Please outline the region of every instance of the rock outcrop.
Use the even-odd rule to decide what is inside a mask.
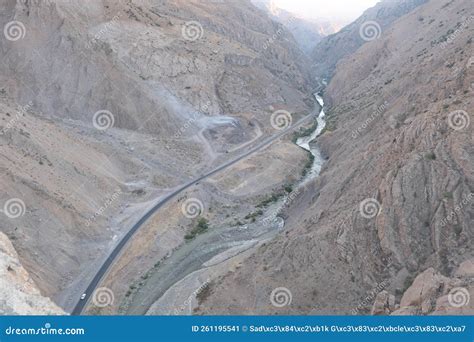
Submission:
[[[62,315],[66,313],[61,309],[48,298],[42,296],[36,285],[27,272],[20,263],[18,255],[10,241],[5,234],[0,233],[0,315]]]
[[[221,163],[275,132],[270,119],[273,111],[285,107],[299,114],[313,107],[307,60],[288,31],[246,0],[229,2],[192,0],[153,1],[141,0],[122,1],[94,0],[85,4],[75,1],[5,0],[0,9],[0,57],[0,168],[2,172],[0,201],[2,208],[11,199],[22,200],[20,216],[13,218],[0,213],[0,230],[11,239],[24,265],[42,292],[68,311],[118,240],[146,211],[154,201],[172,188]]]
[[[300,18],[289,12],[280,8],[271,0],[251,0],[258,7],[264,10],[276,21],[284,25],[292,34],[302,51],[309,55],[321,40],[326,36],[335,32],[335,24],[321,19],[319,20],[312,20]]]
[[[393,309],[393,295],[398,303],[415,277],[431,268],[415,285],[423,288],[423,295],[412,302],[410,290],[402,302],[408,315],[415,306],[420,313],[429,313],[436,308],[430,298],[444,296],[449,289],[439,291],[439,286],[454,276],[460,264],[474,256],[474,214],[473,210],[474,192],[473,108],[474,48],[472,43],[474,8],[471,0],[444,2],[430,1],[404,16],[383,31],[379,38],[364,45],[353,54],[340,62],[324,96],[327,104],[328,126],[319,143],[328,159],[314,187],[306,189],[309,198],[305,212],[287,223],[286,231],[247,260],[240,269],[220,279],[200,308],[200,313],[307,314],[369,314],[377,294],[385,289],[377,300],[375,311],[387,313]],[[282,307],[271,305],[272,290],[283,287],[291,293],[291,304]],[[424,280],[432,285],[423,287]]]
[[[206,116],[227,115],[248,112],[261,118],[268,127],[268,105],[283,103],[302,109],[311,108],[303,101],[310,101],[308,63],[290,33],[280,24],[274,22],[262,11],[257,9],[247,0],[227,2],[187,1],[182,0],[164,1],[122,1],[96,0],[88,2],[88,6],[72,1],[9,1],[0,10],[0,23],[2,27],[13,18],[24,25],[25,37],[19,41],[0,40],[0,51],[3,56],[2,83],[10,85],[6,90],[22,104],[32,102],[37,111],[63,118],[71,118],[90,123],[97,110],[109,110],[115,117],[114,127],[136,130],[171,138],[188,120],[193,119],[190,133],[195,134],[202,128]],[[228,62],[227,55],[238,55],[251,61],[245,66]]]
[[[395,305],[395,296],[385,291],[380,292],[377,296],[372,309],[371,313],[377,315],[385,315],[389,314],[394,315],[418,315],[422,314],[443,315],[474,315],[474,303],[472,299],[474,295],[474,258],[463,262],[456,271],[453,277],[449,278],[444,276],[432,268],[426,270],[417,276],[411,285],[404,293],[401,298],[400,303]]]
[[[313,50],[311,54],[313,62],[313,72],[316,78],[320,80],[325,79],[330,79],[333,75],[337,65],[340,60],[351,55],[364,44],[382,35],[385,30],[389,28],[392,23],[415,8],[429,0],[385,0],[380,2],[373,7],[364,12],[362,16],[336,33],[323,38]]]
[[[160,195],[224,161],[244,143],[255,144],[272,134],[270,114],[281,107],[299,115],[312,107],[310,64],[290,33],[247,0],[226,2],[193,0],[133,1],[93,0],[84,4],[72,1],[8,0],[0,10],[0,28],[15,21],[22,36],[0,38],[0,121],[0,163],[3,212],[0,216],[1,231],[12,241],[28,274],[21,268],[10,243],[0,235],[4,258],[5,288],[17,295],[8,299],[9,291],[1,294],[5,313],[63,313],[41,296],[31,280],[37,284],[42,293],[69,309],[117,240]],[[198,313],[227,314],[393,314],[470,313],[471,304],[458,306],[472,295],[472,275],[473,241],[474,161],[472,116],[474,84],[473,6],[471,0],[436,1],[416,0],[386,0],[316,49],[315,74],[318,78],[333,76],[324,93],[328,125],[318,142],[327,160],[317,181],[305,186],[298,201],[286,209],[286,230],[224,276],[212,282],[199,299]],[[360,31],[364,22],[376,21],[374,36],[364,40]],[[290,146],[275,155],[282,165],[297,154]],[[245,177],[274,156],[269,154],[245,168]],[[110,128],[97,127],[96,114],[109,113]],[[13,212],[7,212],[9,200],[18,200]],[[143,238],[154,245],[154,235],[148,231]]]

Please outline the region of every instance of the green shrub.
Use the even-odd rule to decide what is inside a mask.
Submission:
[[[196,227],[191,230],[188,234],[186,234],[184,238],[187,240],[191,240],[195,238],[196,236],[201,234],[205,232],[209,228],[208,221],[204,218],[200,218]]]

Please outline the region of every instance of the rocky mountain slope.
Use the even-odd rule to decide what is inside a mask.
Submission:
[[[473,241],[474,237],[474,162],[472,113],[474,86],[473,3],[468,0],[437,1],[432,0],[404,16],[383,31],[379,38],[364,45],[339,63],[324,96],[328,106],[328,128],[319,143],[328,159],[317,182],[305,192],[306,204],[299,202],[289,210],[286,231],[236,267],[234,271],[215,281],[201,298],[197,313],[266,314],[369,314],[376,298],[378,305],[391,306],[387,313],[395,311],[398,305],[402,313],[418,314],[439,313],[449,300],[450,314],[472,313],[472,272],[465,269],[474,255]],[[416,293],[422,287],[421,297]]]
[[[240,259],[218,264],[220,269],[196,294],[195,313],[254,314],[393,314],[470,313],[472,308],[473,211],[474,165],[472,112],[474,87],[473,6],[470,0],[424,0],[386,1],[365,13],[356,23],[324,42],[316,60],[308,61],[289,32],[248,1],[120,0],[69,1],[6,0],[0,10],[1,37],[0,92],[0,221],[4,288],[17,294],[11,299],[0,298],[0,306],[5,313],[63,313],[44,294],[68,312],[115,243],[148,208],[178,185],[241,153],[275,132],[270,116],[278,109],[290,110],[297,119],[312,107],[311,61],[316,63],[315,78],[333,76],[324,94],[328,124],[318,143],[327,159],[319,179],[306,185],[284,210],[285,228],[274,240],[263,242],[254,254],[233,249]],[[204,215],[219,240],[218,226],[228,229],[226,236],[261,229],[257,207],[273,191],[298,180],[307,154],[288,140],[281,141],[189,191],[151,219],[111,270],[103,285],[113,289],[117,300],[100,312],[93,306],[92,314],[144,309],[130,304],[148,300],[152,313],[182,300],[172,294],[191,289],[199,279],[186,278],[156,303],[153,280],[160,283],[160,264],[184,245],[192,250],[188,261],[193,265],[193,247],[200,242],[184,243],[195,222],[183,214],[182,203],[188,198],[201,198],[206,206]],[[376,21],[375,29],[360,30],[366,21]]]
[[[428,0],[384,0],[364,12],[362,16],[352,23],[348,25],[335,34],[330,35],[321,40],[311,53],[313,64],[313,72],[319,80],[331,78],[339,61],[355,52],[361,46],[367,42],[376,39],[396,20],[427,1]]]
[[[0,270],[1,274],[0,281],[1,285],[0,290],[1,291],[0,314],[5,315],[33,315],[37,314],[54,315],[60,315],[65,312],[57,306],[48,298],[41,296],[40,292],[31,278],[20,262],[17,254],[13,246],[5,234],[0,233]]]
[[[2,188],[0,224],[1,229],[13,242],[23,264],[45,295],[52,296],[60,304],[69,298],[61,292],[73,288],[85,277],[120,236],[136,217],[135,212],[142,210],[154,196],[159,196],[162,189],[178,181],[180,174],[175,167],[187,163],[191,158],[181,159],[177,152],[175,158],[171,159],[153,147],[158,142],[139,134],[134,136],[134,141],[130,142],[129,137],[134,134],[129,131],[106,133],[93,129],[81,123],[61,122],[54,118],[43,116],[31,107],[21,107],[11,98],[0,96],[0,120],[3,129],[0,138],[0,158],[2,171],[0,182]],[[153,168],[160,166],[162,172],[159,176]],[[170,162],[168,167],[161,166],[164,160]],[[135,148],[141,152],[132,153]]]
[[[96,110],[108,110],[115,115],[115,127],[146,131],[167,136],[177,131],[198,110],[210,116],[221,114],[236,114],[249,111],[257,116],[267,106],[284,100],[296,103],[307,96],[306,70],[302,70],[302,56],[288,32],[280,29],[262,12],[257,10],[247,1],[229,3],[193,1],[95,1],[86,6],[74,1],[43,1],[19,2],[8,0],[1,13],[2,22],[15,18],[24,24],[26,33],[23,39],[13,42],[3,39],[1,47],[6,67],[2,77],[12,83],[12,91],[22,104],[31,101],[42,112],[90,122]],[[195,126],[205,126],[202,114],[198,113]],[[262,84],[267,84],[268,91],[261,93]],[[275,89],[286,89],[276,97]],[[279,39],[268,41],[275,33]],[[44,28],[37,32],[38,25]]]
[[[90,0],[86,6],[80,1],[29,1],[3,0],[0,9],[0,25],[4,29],[0,41],[0,131],[1,205],[5,214],[0,214],[0,228],[11,240],[18,252],[20,260],[42,292],[62,307],[69,309],[116,242],[155,201],[176,186],[245,150],[275,132],[270,118],[275,109],[290,108],[299,115],[313,107],[307,62],[290,33],[246,0],[228,3],[179,0],[167,1],[153,0]],[[21,209],[18,213],[6,211],[12,203]],[[290,146],[289,161],[296,153],[296,147]]]
[[[432,268],[428,269],[416,277],[413,283],[406,291],[403,295],[398,305],[395,301],[395,296],[384,290],[378,293],[371,311],[372,315],[415,315],[420,314],[447,315],[473,315],[474,311],[474,304],[470,297],[474,292],[474,259],[464,261],[455,272],[452,278],[444,276]]]
[[[274,20],[283,24],[292,34],[302,51],[309,55],[321,40],[326,36],[335,33],[339,24],[325,20],[312,20],[300,18],[289,12],[277,7],[272,0],[253,0],[252,2],[258,7],[266,11]]]

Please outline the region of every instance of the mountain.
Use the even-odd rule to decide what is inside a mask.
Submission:
[[[291,32],[302,51],[309,55],[320,41],[326,36],[334,33],[337,31],[338,23],[331,22],[328,20],[311,20],[298,17],[291,13],[276,6],[273,0],[253,0],[252,2],[258,7],[264,10],[276,21],[280,23]]]
[[[195,312],[199,314],[390,314],[428,314],[433,313],[472,314],[474,287],[472,274],[474,213],[472,203],[474,196],[473,101],[474,61],[473,29],[474,7],[470,0],[453,1],[429,1],[385,27],[378,39],[368,42],[339,62],[323,96],[327,105],[328,127],[318,142],[327,160],[317,181],[305,188],[300,200],[294,201],[286,213],[285,231],[210,285]],[[280,293],[281,305],[272,305],[273,293]],[[340,51],[335,51],[332,60],[340,59]],[[350,46],[356,46],[361,42],[355,39]]]
[[[313,107],[308,62],[289,32],[247,1],[225,3],[182,0],[164,1],[122,1],[94,0],[84,4],[72,1],[24,1],[6,0],[0,9],[0,23],[4,30],[0,42],[0,80],[0,166],[2,170],[0,204],[15,204],[19,211],[11,215],[0,214],[0,227],[14,245],[24,266],[44,296],[50,297],[62,308],[70,310],[90,279],[118,241],[146,211],[173,188],[237,155],[275,132],[270,117],[275,110],[290,108],[302,114]],[[288,154],[282,158],[274,148],[265,158],[294,162],[289,168],[298,166],[306,156],[295,145],[287,143]]]
[[[85,3],[58,0],[40,1],[6,0],[1,8],[0,65],[0,261],[3,265],[1,308],[6,313],[71,313],[79,301],[90,314],[472,314],[474,289],[473,271],[474,165],[472,110],[474,86],[473,5],[471,0],[387,1],[370,10],[348,28],[328,38],[322,59],[309,60],[299,47],[291,32],[249,1],[153,0],[95,0]],[[313,99],[314,79],[328,78],[322,93],[326,117],[306,121],[298,132],[282,131],[273,116],[284,113],[288,126],[320,108]],[[87,287],[132,227],[140,228],[115,258],[95,290]],[[298,144],[299,138],[318,131],[324,129],[309,151]]]
[[[40,314],[49,315],[63,315],[65,312],[56,305],[48,298],[41,296],[40,291],[20,262],[17,254],[13,246],[7,237],[2,233],[0,233],[0,240],[1,290],[0,298],[2,298],[0,305],[1,315],[36,315]]]
[[[357,49],[368,41],[375,39],[380,35],[394,22],[399,18],[408,13],[417,7],[427,2],[429,0],[382,0],[373,7],[365,11],[357,20],[346,26],[336,33],[328,36],[321,40],[311,53],[311,57],[313,62],[313,71],[318,80],[331,78],[338,62],[342,59],[354,53]]]
[[[291,103],[292,97],[304,97],[298,90],[307,91],[306,70],[302,70],[302,55],[287,31],[277,31],[280,27],[246,1],[225,4],[217,2],[187,1],[123,1],[119,2],[95,1],[85,8],[70,2],[52,1],[45,5],[34,2],[26,4],[10,0],[1,13],[4,22],[13,18],[23,22],[27,34],[22,39],[14,43],[3,38],[1,47],[6,67],[4,79],[13,79],[22,84],[29,84],[28,88],[17,86],[15,97],[24,104],[35,99],[34,107],[43,113],[90,122],[97,109],[107,109],[115,115],[115,127],[163,134],[177,130],[189,117],[189,110],[202,109],[209,115],[214,116],[234,107],[236,101],[242,102],[239,111],[250,110],[263,104],[253,102],[251,97],[242,93],[237,86],[246,82],[234,76],[235,70],[248,69],[261,80],[281,87],[292,85],[284,94],[284,99]],[[161,120],[150,121],[143,125],[149,112],[159,113]],[[269,104],[279,101],[282,94],[275,98],[269,94],[264,100]],[[215,88],[220,85],[227,88],[223,99]],[[45,26],[39,33],[34,30],[39,23]],[[121,101],[110,101],[113,96],[126,98]],[[281,38],[267,42],[275,33]],[[256,92],[255,88],[247,88],[248,93]],[[36,94],[42,89],[41,100]],[[48,55],[57,56],[52,60]]]

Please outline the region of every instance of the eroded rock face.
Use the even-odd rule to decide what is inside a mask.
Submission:
[[[1,205],[11,198],[21,198],[25,203],[25,215],[14,221],[0,214],[0,230],[12,240],[24,266],[43,292],[68,311],[117,240],[139,219],[150,203],[169,190],[230,157],[226,152],[274,133],[270,118],[273,111],[283,106],[292,112],[301,113],[313,108],[307,61],[290,34],[247,0],[226,2],[193,0],[151,1],[144,0],[118,1],[112,0],[74,1],[6,0],[0,8],[0,28],[13,20],[22,22],[24,36],[14,41],[7,39],[3,33],[0,40],[0,131]],[[94,115],[103,110],[110,112],[114,119],[110,127],[95,127]]]
[[[198,111],[209,116],[250,112],[268,121],[266,110],[269,105],[285,102],[295,111],[310,107],[303,101],[311,99],[308,66],[307,61],[286,29],[272,21],[265,13],[244,0],[235,2],[213,2],[173,0],[169,1],[89,1],[87,6],[75,1],[10,1],[0,11],[1,27],[13,17],[24,24],[26,36],[13,44],[3,38],[0,42],[0,52],[3,58],[2,82],[8,85],[8,91],[24,104],[33,101],[38,110],[62,118],[71,118],[89,122],[95,112],[104,108],[115,115],[115,127],[124,128],[158,134],[162,137],[170,137]],[[189,131],[195,133],[200,123],[195,118]],[[241,57],[246,63],[233,63],[230,55]]]
[[[280,8],[271,0],[252,0],[252,3],[266,11],[274,20],[283,24],[293,35],[301,50],[307,54],[310,55],[317,44],[321,41],[323,37],[335,32],[340,24],[336,19],[332,20],[317,19],[309,20],[297,17],[291,13]]]
[[[348,25],[336,34],[331,35],[322,39],[312,52],[314,73],[320,78],[331,78],[339,61],[355,52],[361,46],[368,42],[361,37],[360,30],[368,23],[369,30],[374,30],[371,32],[367,31],[369,35],[367,39],[371,39],[373,34],[382,34],[382,32],[389,28],[392,23],[415,8],[429,0],[385,0],[364,12],[364,14],[354,22]]]
[[[427,270],[413,288],[405,295],[400,313],[407,314],[422,313],[426,314],[442,309],[444,299],[437,304],[435,299],[446,295],[452,287],[445,278],[452,279],[460,264],[474,256],[474,207],[474,126],[472,122],[474,68],[469,61],[474,56],[472,18],[474,14],[472,2],[466,0],[449,3],[430,1],[401,18],[383,32],[379,38],[363,46],[349,57],[338,64],[335,74],[325,92],[325,100],[328,105],[328,127],[319,141],[328,160],[312,190],[308,189],[306,211],[295,221],[287,221],[287,232],[263,247],[237,271],[221,279],[201,308],[203,313],[242,312],[288,314],[304,313],[369,314],[377,293],[385,290],[399,301],[416,276]],[[291,305],[276,307],[270,303],[270,293],[276,287],[285,287],[293,293]],[[387,294],[381,294],[374,312],[386,313]],[[469,272],[469,266],[463,265],[461,272]],[[457,27],[456,36],[446,35]]]
[[[0,232],[0,314],[5,315],[61,315],[65,314],[63,310],[53,303],[49,298],[42,296],[38,288],[20,262],[17,254],[12,244],[5,234]]]
[[[436,296],[439,292],[443,290],[443,286],[447,281],[448,279],[436,273],[433,268],[430,268],[418,276],[413,283],[404,294],[399,305],[402,307],[413,306],[419,307],[424,315],[432,310],[432,298]]]
[[[399,304],[395,306],[389,306],[385,305],[385,298],[391,297],[396,298],[384,291],[378,295],[372,309],[372,314],[413,315],[411,314],[456,315],[472,315],[474,312],[474,304],[472,300],[474,293],[474,275],[472,272],[472,266],[474,259],[464,261],[455,273],[454,278],[449,278],[442,275],[432,268],[426,270],[416,277],[412,285],[404,293]]]
[[[386,315],[388,314],[395,309],[395,296],[391,294],[388,293],[388,292],[384,290],[378,294],[373,305],[371,312],[372,315]]]

